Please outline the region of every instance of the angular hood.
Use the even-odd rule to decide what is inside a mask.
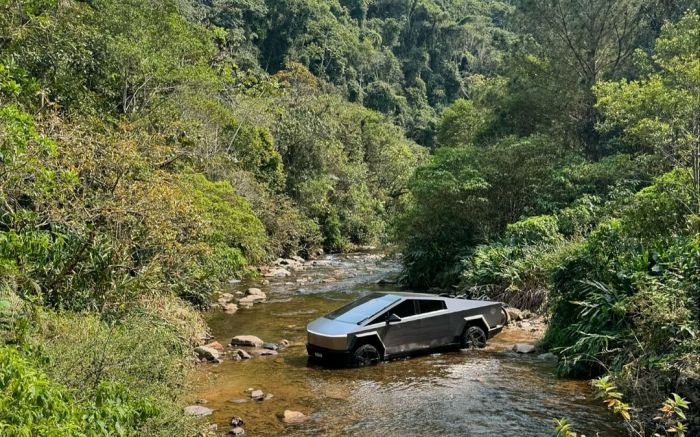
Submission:
[[[316,334],[324,336],[344,336],[357,330],[359,326],[354,324],[336,321],[322,317],[313,321],[307,325],[307,331]]]

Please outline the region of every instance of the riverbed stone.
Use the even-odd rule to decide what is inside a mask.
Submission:
[[[550,352],[549,352],[538,355],[537,358],[540,360],[551,362],[557,362],[558,360],[558,356]]]
[[[281,339],[278,344],[281,349],[289,347],[290,343],[288,340],[284,339]]]
[[[205,347],[213,348],[214,349],[221,353],[223,353],[225,350],[224,346],[216,340],[205,345]]]
[[[265,295],[262,291],[261,289],[253,287],[250,288],[249,287],[246,293],[248,295]]]
[[[536,348],[535,345],[531,344],[522,343],[518,343],[513,346],[512,350],[517,353],[524,354],[529,354],[534,352]]]
[[[255,400],[261,400],[263,399],[265,395],[263,391],[258,389],[259,390],[254,390],[250,393],[250,397]]]
[[[234,351],[234,355],[238,357],[239,359],[246,360],[251,358],[251,355],[247,352],[241,349],[238,349]]]
[[[254,348],[256,349],[252,349],[248,352],[253,356],[271,356],[278,355],[278,352],[274,350],[267,349],[261,348]]]
[[[283,422],[289,424],[296,424],[305,422],[309,417],[300,412],[291,410],[285,410],[280,416]]]
[[[222,304],[225,304],[230,302],[233,300],[234,296],[232,293],[223,293],[219,295],[218,302]]]
[[[184,408],[184,414],[190,416],[195,416],[202,417],[211,415],[214,411],[212,409],[199,405],[191,405]]]
[[[194,349],[194,351],[200,359],[211,361],[215,361],[219,359],[220,355],[219,351],[212,347],[204,346],[199,346]]]
[[[234,416],[231,420],[230,425],[234,427],[240,427],[244,425],[246,423],[245,422],[242,418],[238,416]]]
[[[235,314],[238,310],[238,305],[233,303],[229,303],[223,306],[223,308],[224,312],[228,314]]]
[[[243,427],[237,426],[238,427],[234,427],[229,431],[229,435],[240,437],[247,435]]]
[[[510,321],[513,322],[519,321],[523,319],[523,312],[520,310],[516,308],[512,307],[508,307],[506,309]]]
[[[282,278],[290,276],[292,274],[287,270],[286,269],[279,267],[275,267],[277,268],[272,268],[263,274],[263,276],[268,277]]]
[[[231,343],[232,346],[242,346],[260,348],[264,342],[259,338],[255,336],[251,335],[239,335],[232,338]]]
[[[266,342],[267,343],[263,343],[262,347],[263,349],[267,349],[275,351],[279,349],[279,347],[278,345],[274,343]]]

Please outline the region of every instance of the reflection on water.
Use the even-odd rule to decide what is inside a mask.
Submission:
[[[228,360],[219,365],[203,365],[199,367],[197,389],[193,399],[205,398],[215,411],[213,419],[225,431],[232,415],[245,418],[248,435],[370,435],[394,436],[415,435],[534,436],[553,435],[553,417],[566,417],[589,435],[614,436],[622,433],[600,402],[593,399],[586,382],[556,379],[553,366],[530,356],[517,356],[509,350],[513,343],[533,340],[531,333],[518,329],[507,329],[491,341],[485,350],[448,352],[401,360],[361,369],[328,369],[308,366],[304,346],[305,324],[369,290],[378,290],[375,281],[395,272],[398,267],[395,262],[381,260],[377,257],[357,254],[327,258],[328,265],[312,267],[261,287],[259,283],[237,284],[236,290],[255,285],[268,294],[269,302],[232,315],[216,312],[210,313],[208,321],[217,340],[226,345],[233,335],[251,334],[268,341],[291,340],[292,346],[275,357],[261,357],[239,362]],[[305,424],[285,426],[276,416],[286,409],[298,410],[312,417]],[[275,395],[270,401],[248,401],[244,392],[250,386]]]

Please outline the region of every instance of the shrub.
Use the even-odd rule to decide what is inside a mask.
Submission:
[[[558,231],[558,222],[556,217],[552,216],[533,216],[508,225],[505,233],[505,237],[513,245],[550,244],[562,238]]]

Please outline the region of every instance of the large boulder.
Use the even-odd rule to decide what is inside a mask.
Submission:
[[[209,361],[217,361],[220,357],[220,352],[214,348],[207,346],[199,346],[194,349],[194,351],[200,359],[203,359]]]
[[[255,336],[249,335],[241,335],[233,337],[230,344],[233,346],[244,346],[248,347],[261,348],[264,342],[259,338]]]
[[[519,343],[513,346],[512,350],[517,353],[524,354],[528,354],[533,353],[536,349],[535,345],[531,344]]]
[[[309,417],[300,412],[291,410],[285,410],[280,416],[283,422],[289,424],[296,424],[305,422]]]
[[[190,416],[195,416],[202,417],[211,415],[214,411],[212,409],[199,405],[191,405],[184,408],[184,414]]]

